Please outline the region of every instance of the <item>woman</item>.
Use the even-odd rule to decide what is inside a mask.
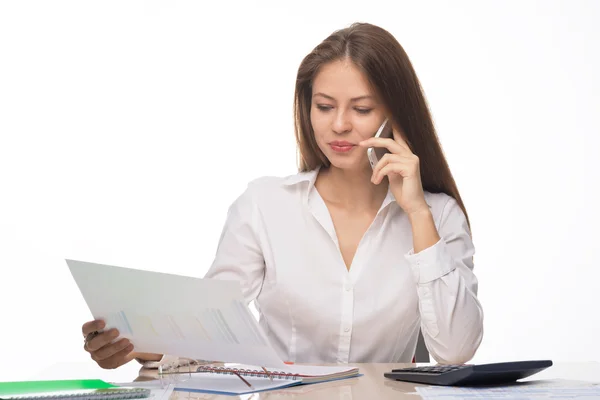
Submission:
[[[438,363],[463,363],[471,359],[483,338],[483,312],[477,297],[477,280],[473,272],[473,248],[467,214],[437,138],[420,84],[405,51],[389,32],[369,24],[356,24],[335,32],[306,56],[299,67],[295,93],[296,136],[300,158],[300,173],[284,178],[267,177],[255,180],[231,206],[214,261],[206,277],[240,280],[247,302],[256,301],[262,328],[283,361],[312,363],[411,362],[421,329],[428,350]],[[137,354],[125,339],[109,345],[119,332],[106,332],[90,340],[85,347],[101,367],[113,368],[133,359],[160,360],[162,355]],[[388,148],[389,152],[371,169],[367,156],[368,147]],[[393,139],[372,137],[386,117],[393,122]],[[83,325],[83,335],[103,327],[99,320]]]

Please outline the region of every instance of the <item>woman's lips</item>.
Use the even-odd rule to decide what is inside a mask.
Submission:
[[[330,145],[333,151],[337,152],[344,153],[351,151],[355,146],[354,144],[347,142],[331,142]]]

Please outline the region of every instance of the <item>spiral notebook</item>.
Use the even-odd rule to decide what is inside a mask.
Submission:
[[[62,380],[60,381],[33,381],[11,382],[0,382],[0,400],[47,400],[58,399],[81,400],[105,400],[138,399],[146,398],[150,396],[151,390],[142,388],[124,387],[119,387],[101,380]]]
[[[222,367],[212,366],[200,366],[190,379],[175,384],[175,391],[181,391],[202,392],[219,394],[238,395],[308,384],[351,378],[359,375],[358,368],[346,366],[318,366],[290,365],[280,369],[267,368],[267,372],[256,367],[242,364],[229,364]],[[243,376],[245,381],[251,384],[250,387],[237,376]]]

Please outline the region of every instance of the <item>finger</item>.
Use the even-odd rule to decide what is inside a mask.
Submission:
[[[391,153],[396,154],[404,155],[408,153],[412,154],[408,148],[400,144],[393,139],[389,138],[374,138],[374,137],[365,140],[359,143],[360,146],[365,147],[376,147],[387,148]]]
[[[397,162],[401,161],[401,156],[396,154],[388,153],[387,153],[379,160],[373,169],[372,180],[377,176],[378,176],[380,170],[384,167],[391,162]]]
[[[135,358],[138,358],[142,360],[149,361],[159,361],[163,358],[163,354],[153,353],[144,353],[136,352],[135,354]]]
[[[92,353],[92,358],[96,361],[100,361],[105,360],[120,352],[129,347],[133,346],[129,340],[124,338],[116,342],[108,345],[107,345]]]
[[[98,362],[99,366],[105,369],[112,369],[117,368],[129,362],[135,358],[135,354],[132,350],[134,349],[132,344],[125,348],[106,359]]]
[[[402,176],[403,176],[403,174],[406,170],[405,166],[400,164],[401,163],[393,163],[395,164],[390,164],[381,170],[378,175],[375,179],[374,183],[377,184],[381,183],[381,182],[385,176],[389,176],[392,173],[396,173]]]
[[[106,324],[103,320],[93,320],[95,321],[90,321],[83,324],[82,328],[82,332],[84,336],[86,336],[93,332],[98,331],[104,329]]]
[[[94,352],[105,346],[110,343],[119,336],[119,331],[115,328],[114,328],[100,334],[94,338],[89,341],[86,346],[86,350],[90,352]]]
[[[403,156],[391,154],[386,154],[378,164],[377,164],[372,177],[372,182],[378,185],[386,174],[384,169],[390,165],[395,164],[405,164],[409,165],[415,162],[414,158],[417,156]]]
[[[394,163],[391,163],[380,170],[378,177],[375,182],[376,184],[380,183],[384,176],[389,176],[392,174],[397,174],[405,178],[412,177],[410,176],[416,175],[416,167],[414,163],[404,162],[398,162]]]

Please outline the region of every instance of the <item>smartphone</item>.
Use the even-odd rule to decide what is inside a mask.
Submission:
[[[374,168],[378,162],[385,154],[390,152],[387,148],[383,147],[371,147],[367,149],[367,154],[371,167]],[[376,133],[374,137],[379,138],[393,138],[392,123],[386,118]]]

